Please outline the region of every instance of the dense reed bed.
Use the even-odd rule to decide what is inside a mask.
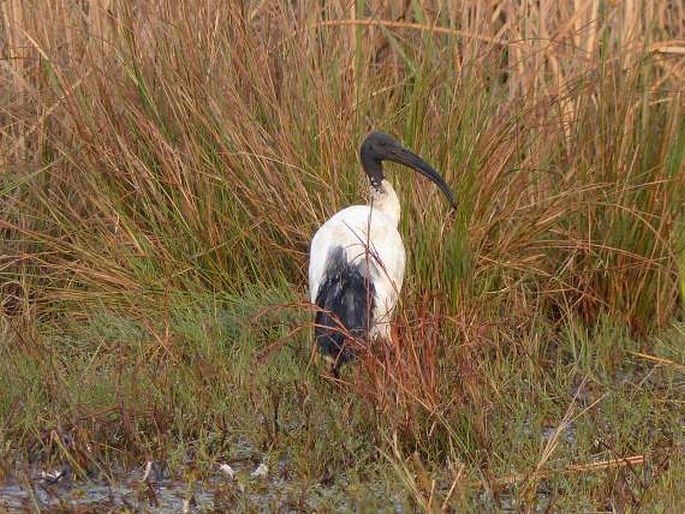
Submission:
[[[685,474],[682,451],[685,263],[685,115],[685,10],[677,1],[580,1],[324,2],[18,1],[1,4],[0,173],[0,276],[4,313],[0,320],[0,458],[4,476],[31,479],[36,470],[67,462],[76,479],[115,477],[150,460],[165,461],[177,479],[207,481],[219,464],[241,458],[268,462],[292,488],[265,497],[253,483],[216,487],[216,508],[256,509],[278,504],[304,510],[424,509],[624,510],[677,505]],[[392,344],[373,349],[345,373],[343,387],[331,386],[312,354],[306,283],[307,245],[316,227],[339,208],[365,200],[366,186],[357,161],[358,144],[371,128],[390,132],[435,164],[458,195],[460,210],[450,215],[434,187],[398,168],[388,168],[404,205],[401,229],[408,250],[408,272]],[[314,500],[318,486],[332,488],[335,499]]]

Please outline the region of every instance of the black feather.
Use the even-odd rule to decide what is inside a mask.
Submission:
[[[334,361],[333,372],[337,373],[340,366],[355,357],[354,340],[368,341],[369,325],[374,305],[375,288],[368,276],[367,269],[363,261],[353,265],[346,261],[344,249],[338,246],[331,249],[328,256],[328,263],[324,277],[317,293],[316,304],[319,308],[315,317],[315,340],[323,353],[331,357]]]

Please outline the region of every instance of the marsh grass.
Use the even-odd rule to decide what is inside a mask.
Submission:
[[[683,310],[685,139],[683,108],[685,13],[675,2],[579,2],[567,7],[509,2],[317,3],[200,4],[102,1],[2,3],[2,71],[0,223],[4,317],[0,318],[1,454],[3,474],[31,479],[33,470],[68,463],[76,478],[115,477],[150,460],[167,462],[177,478],[208,480],[221,462],[245,459],[252,465],[266,460],[297,486],[272,501],[307,509],[321,484],[338,492],[327,508],[378,509],[392,503],[429,511],[471,507],[570,510],[618,510],[676,506],[683,485],[682,426]],[[356,157],[359,142],[372,127],[393,133],[440,169],[461,203],[453,215],[433,187],[403,170],[387,166],[404,208],[400,229],[408,250],[408,272],[392,344],[372,348],[333,385],[311,354],[311,311],[305,303],[307,245],[316,227],[340,207],[364,200],[365,186]],[[250,496],[232,490],[217,506],[255,508]],[[355,505],[348,489],[369,493]]]

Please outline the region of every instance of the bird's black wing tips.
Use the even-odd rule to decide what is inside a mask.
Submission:
[[[340,246],[330,249],[325,275],[317,293],[316,302],[318,309],[315,316],[315,340],[325,357],[333,362],[333,375],[337,374],[340,366],[354,358],[356,353],[355,348],[360,341],[367,342],[374,303],[375,290],[363,263],[351,264],[347,262],[344,249]]]

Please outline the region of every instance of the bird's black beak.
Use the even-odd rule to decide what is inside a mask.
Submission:
[[[454,209],[458,206],[455,196],[439,173],[423,159],[403,146],[397,141],[386,134],[377,131],[369,134],[362,144],[360,153],[362,164],[373,186],[378,187],[383,179],[382,160],[388,160],[409,167],[433,181],[443,192]]]
[[[457,202],[453,193],[440,174],[422,158],[402,146],[389,149],[387,160],[402,164],[413,169],[419,173],[433,181],[443,192],[454,209],[457,209]]]

